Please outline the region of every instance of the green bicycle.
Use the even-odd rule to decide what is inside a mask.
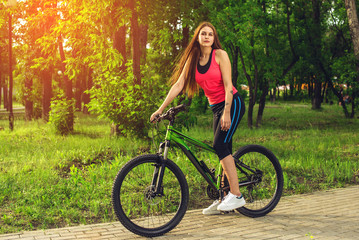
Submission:
[[[210,152],[215,152],[211,146],[185,135],[173,127],[176,114],[185,109],[184,104],[170,109],[156,120],[169,120],[165,141],[161,143],[157,154],[141,155],[134,158],[125,164],[118,173],[114,181],[112,192],[112,204],[118,219],[127,229],[136,234],[148,237],[160,236],[168,232],[177,226],[185,215],[189,199],[189,192],[186,178],[180,168],[167,157],[170,147],[174,144],[180,148],[203,177],[208,182],[207,193],[208,197],[215,200],[222,199],[229,190],[229,186],[220,163],[217,174],[215,169],[209,169],[205,162],[197,159],[187,144],[191,144]],[[256,145],[248,145],[241,148],[233,155],[239,178],[239,184],[242,193],[247,202],[245,206],[235,210],[246,216],[253,217],[264,216],[273,210],[281,198],[283,186],[283,173],[279,162],[273,153],[262,146]]]

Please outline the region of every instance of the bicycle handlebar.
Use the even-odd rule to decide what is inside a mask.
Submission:
[[[186,109],[186,105],[184,104],[182,104],[175,107],[171,107],[167,112],[156,117],[152,122],[156,121],[159,122],[162,120],[167,120],[171,121],[174,120],[175,115],[176,115],[180,112],[185,110]]]

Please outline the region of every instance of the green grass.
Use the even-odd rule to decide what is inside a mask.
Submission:
[[[116,138],[109,136],[110,128],[108,122],[89,116],[79,114],[76,122],[74,134],[65,137],[55,135],[51,127],[41,121],[26,122],[17,118],[15,122],[15,131],[9,132],[7,120],[0,120],[0,126],[6,130],[0,130],[0,234],[25,230],[58,227],[99,222],[115,221],[110,200],[112,183],[118,171],[125,162],[139,154],[150,151],[151,143],[130,138]],[[341,107],[325,105],[318,111],[312,111],[309,105],[278,103],[273,105],[269,104],[265,110],[262,128],[248,130],[245,115],[234,137],[233,150],[248,144],[259,144],[271,149],[278,158],[284,171],[285,181],[285,194],[306,193],[311,191],[345,186],[359,183],[359,119],[344,119]],[[175,149],[170,154],[170,158],[180,166],[187,178],[190,188],[190,208],[197,208],[207,204],[205,193],[206,183],[179,151]],[[207,114],[198,116],[198,124],[184,133],[210,144],[212,140],[211,114],[209,110]],[[216,156],[197,150],[198,157],[210,165],[217,166],[218,161]]]

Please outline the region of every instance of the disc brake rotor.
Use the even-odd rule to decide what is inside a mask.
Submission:
[[[148,186],[144,191],[144,198],[149,205],[155,205],[159,204],[159,203],[161,200],[161,196],[160,196],[154,192],[154,187],[152,186]]]

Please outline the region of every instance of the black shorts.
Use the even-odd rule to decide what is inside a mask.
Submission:
[[[225,101],[211,106],[213,113],[213,124],[214,136],[213,147],[220,160],[232,154],[232,138],[244,114],[245,110],[245,106],[244,102],[237,92],[233,95],[233,99],[231,109],[231,125],[229,131],[221,131],[221,119],[225,105]]]

